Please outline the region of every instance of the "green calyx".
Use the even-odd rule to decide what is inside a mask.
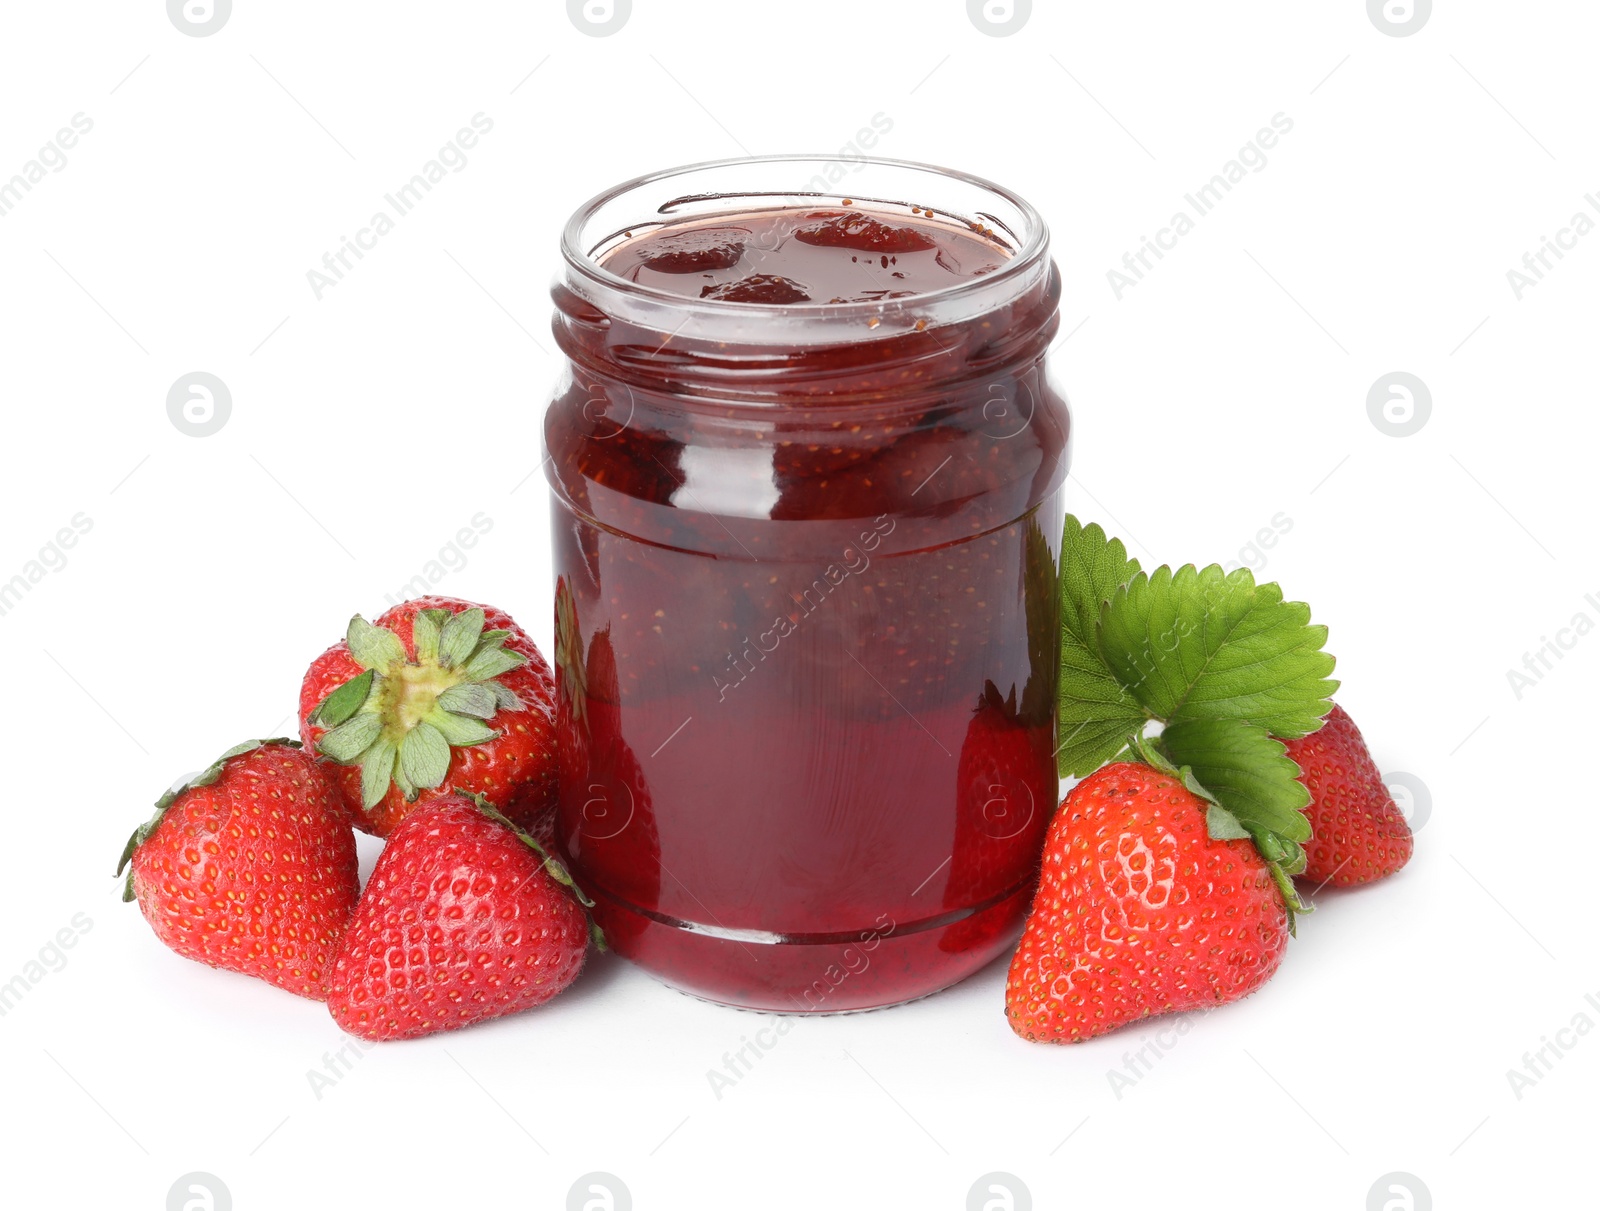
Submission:
[[[524,704],[497,678],[527,662],[527,657],[503,647],[511,632],[485,629],[485,611],[475,608],[453,613],[440,609],[421,610],[413,619],[413,659],[395,632],[368,623],[358,615],[351,619],[346,638],[351,655],[364,671],[330,693],[313,711],[308,721],[328,729],[317,743],[318,752],[341,765],[360,766],[363,808],[374,808],[394,785],[411,801],[424,789],[440,787],[448,774],[452,749],[482,744],[502,735],[485,723],[501,710],[521,710]]]
[[[1083,777],[1111,759],[1139,760],[1175,774],[1207,805],[1208,833],[1217,840],[1250,838],[1270,869],[1291,915],[1308,910],[1291,881],[1303,869],[1310,826],[1302,810],[1310,799],[1280,738],[1297,738],[1318,730],[1332,705],[1334,657],[1324,651],[1327,628],[1311,624],[1309,606],[1285,600],[1277,583],[1257,584],[1248,568],[1226,572],[1217,565],[1143,571],[1119,541],[1069,515],[1066,521],[1060,565],[1062,636],[1057,758],[1060,774]]]
[[[553,855],[531,835],[499,811],[482,794],[457,791],[458,795],[472,803],[487,818],[512,832],[516,838],[539,856],[546,872],[559,884],[569,889],[585,911],[591,939],[602,953],[608,949],[604,934],[589,912],[595,903],[576,883],[563,863]]]
[[[154,812],[148,821],[136,828],[124,846],[115,873],[119,878],[127,870],[122,899],[125,903],[135,900],[132,871],[127,869],[135,852],[158,828],[169,809],[181,795],[192,789],[212,785],[220,779],[228,760],[267,746],[279,746],[298,749],[302,746],[298,740],[280,737],[269,739],[254,739],[245,741],[229,749],[204,770],[165,792],[156,802]]]

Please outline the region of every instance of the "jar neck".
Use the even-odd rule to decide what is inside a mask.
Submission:
[[[997,184],[947,169],[901,161],[862,159],[841,176],[838,165],[818,157],[776,156],[691,165],[631,181],[597,196],[575,214],[562,235],[564,270],[555,287],[555,337],[580,374],[610,377],[646,391],[671,386],[687,394],[760,405],[826,396],[831,404],[949,386],[996,365],[1019,366],[1040,357],[1056,332],[1059,277],[1048,256],[1048,231],[1032,206]],[[994,247],[995,268],[901,297],[776,304],[699,298],[621,276],[606,267],[610,257],[628,245],[674,227],[839,205],[906,217],[937,238],[938,228],[969,239],[975,231]]]
[[[1034,264],[1008,278],[988,299],[976,292],[939,323],[941,295],[900,300],[881,314],[860,314],[841,324],[836,317],[820,317],[830,341],[816,341],[816,317],[767,316],[765,327],[742,318],[742,339],[730,340],[727,332],[706,333],[690,307],[674,320],[670,309],[632,308],[626,289],[604,291],[600,302],[570,277],[555,284],[554,334],[560,349],[581,373],[625,383],[635,390],[672,393],[761,406],[827,398],[829,405],[882,404],[887,396],[947,395],[959,385],[1002,368],[1025,366],[1041,359],[1059,329],[1060,275],[1043,251]]]

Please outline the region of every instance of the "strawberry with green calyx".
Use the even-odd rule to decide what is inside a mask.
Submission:
[[[519,823],[529,823],[556,802],[556,766],[553,680],[547,665],[527,635],[502,611],[453,598],[427,597],[397,605],[370,624],[359,616],[351,619],[345,639],[320,656],[306,673],[300,696],[301,736],[307,746],[338,766],[332,773],[359,828],[386,836],[424,790],[448,787],[482,795]]]
[[[1106,765],[1074,787],[1053,818],[1045,843],[1042,878],[1021,941],[1008,971],[1005,1012],[1013,1031],[1030,1042],[1077,1043],[1153,1015],[1210,1007],[1240,999],[1262,986],[1278,968],[1287,947],[1289,916],[1276,878],[1254,845],[1242,839],[1217,840],[1211,834],[1207,818],[1216,805],[1194,790],[1194,779],[1139,741],[1137,746],[1156,763],[1121,761]]]
[[[1301,770],[1300,780],[1308,793],[1305,810],[1311,833],[1303,877],[1319,885],[1346,887],[1369,883],[1396,873],[1409,861],[1413,851],[1413,837],[1407,820],[1394,801],[1357,726],[1337,703],[1318,732],[1286,743],[1287,752]]]
[[[123,900],[135,900],[161,941],[180,955],[215,967],[251,975],[307,998],[323,1000],[323,983],[358,898],[357,851],[344,807],[320,764],[291,739],[250,740],[226,752],[211,767],[161,796],[151,819],[133,832],[124,849],[116,873],[128,871]]]
[[[1139,744],[1150,724],[1163,724],[1160,736],[1135,755],[1157,754],[1203,789],[1212,840],[1251,839],[1293,912],[1301,909],[1290,878],[1304,868],[1303,844],[1311,834],[1301,809],[1310,801],[1282,741],[1314,733],[1331,707],[1333,658],[1323,650],[1327,628],[1311,624],[1309,606],[1285,600],[1277,584],[1257,584],[1248,568],[1226,573],[1219,567],[1141,570],[1120,542],[1068,516],[1061,559],[1062,640],[1057,759],[1061,774],[1083,777]]]
[[[572,983],[582,967],[591,931],[583,906],[587,902],[558,861],[481,797],[454,793],[425,796],[394,829],[356,909],[328,983],[328,1009],[343,1030],[368,1040],[415,1038],[530,1009],[547,1002]]]

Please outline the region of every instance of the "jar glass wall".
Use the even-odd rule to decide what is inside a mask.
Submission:
[[[1057,800],[1052,719],[1059,654],[1055,567],[1068,451],[1068,410],[1046,373],[1046,349],[1057,330],[1059,283],[1038,214],[999,186],[924,165],[862,161],[835,184],[836,163],[790,156],[702,165],[644,178],[601,195],[575,215],[565,234],[554,329],[568,366],[544,420],[557,578],[557,675],[562,744],[557,842],[614,948],[679,988],[723,1003],[782,1012],[830,1012],[886,1005],[930,993],[976,971],[1012,942],[1028,907],[1045,826]],[[613,273],[616,250],[675,225],[721,215],[760,233],[763,215],[856,207],[992,241],[996,265],[928,292],[847,302],[747,303],[685,297]]]

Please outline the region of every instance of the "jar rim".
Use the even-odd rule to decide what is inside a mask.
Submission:
[[[930,308],[948,309],[978,297],[1010,296],[1024,288],[1045,260],[1049,243],[1049,231],[1039,211],[1015,192],[981,176],[922,162],[884,157],[849,157],[849,166],[923,173],[988,193],[1015,210],[1021,233],[1002,223],[1017,246],[995,271],[899,299],[844,302],[759,303],[701,300],[629,280],[604,268],[584,245],[587,225],[609,204],[652,185],[695,174],[769,165],[793,166],[810,162],[822,168],[847,162],[838,157],[819,153],[752,156],[704,161],[644,174],[594,195],[574,212],[562,231],[561,253],[572,279],[567,283],[605,312],[613,311],[606,301],[630,300],[656,308],[668,308],[687,323],[697,315],[716,325],[718,320],[765,321],[851,326],[869,317],[887,318],[897,313],[925,315]],[[757,198],[769,196],[855,199],[856,193],[809,193],[797,191],[774,194],[684,195],[659,200],[660,205],[720,196]],[[868,196],[861,198],[866,203],[911,204]]]

